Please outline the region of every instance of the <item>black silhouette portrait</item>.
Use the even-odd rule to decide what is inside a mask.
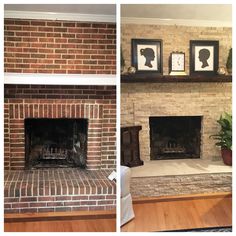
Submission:
[[[145,49],[140,49],[140,54],[145,57],[146,61],[145,62],[145,66],[149,66],[147,67],[151,68],[154,66],[151,64],[151,60],[152,62],[155,58],[154,50],[151,48],[143,48]]]
[[[199,56],[198,57],[200,62],[202,62],[202,64],[201,68],[204,68],[210,65],[208,64],[207,60],[208,60],[210,56],[210,52],[209,50],[204,48],[205,49],[201,49],[199,52]]]

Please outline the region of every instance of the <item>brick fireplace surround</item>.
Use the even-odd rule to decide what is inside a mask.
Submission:
[[[5,213],[33,212],[64,211],[81,210],[101,210],[115,208],[115,184],[106,178],[116,166],[116,90],[115,86],[87,86],[53,85],[11,85],[5,84],[5,90],[4,113],[4,122],[5,126],[4,131],[4,148],[5,186],[4,190],[5,196]],[[71,168],[28,170],[24,170],[25,166],[24,118],[88,118],[87,169]]]
[[[139,138],[140,144],[140,153],[142,161],[150,161],[150,136],[149,117],[178,116],[198,116],[202,117],[200,158],[206,160],[220,160],[220,150],[215,145],[215,140],[208,137],[216,133],[217,133],[218,126],[216,120],[225,112],[231,112],[232,96],[231,89],[233,88],[231,83],[198,83],[166,83],[162,84],[142,83],[122,84],[121,89],[121,125],[126,126],[141,125],[142,127]]]

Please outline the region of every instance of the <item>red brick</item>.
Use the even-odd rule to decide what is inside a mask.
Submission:
[[[47,26],[60,26],[63,24],[61,22],[55,21],[50,21],[45,23],[47,23]]]
[[[66,200],[70,201],[71,200],[71,196],[57,196],[59,197],[55,197],[56,201],[62,201]]]
[[[38,197],[38,201],[53,201],[56,199],[53,197]]]
[[[48,205],[45,203],[30,203],[30,207],[36,207],[34,208],[39,207],[45,207]]]
[[[46,22],[44,21],[31,21],[31,25],[41,26],[45,26],[46,24]]]
[[[51,27],[38,27],[38,31],[48,32],[52,32],[53,30],[53,28]]]
[[[4,209],[11,209],[11,204],[5,203],[4,205]]]
[[[12,208],[20,208],[29,207],[29,203],[12,203]]]
[[[48,201],[47,206],[51,207],[64,206],[63,202],[49,202]]]
[[[30,22],[27,20],[15,20],[14,24],[17,25],[30,25]]]
[[[96,205],[96,201],[81,201],[81,205],[83,206],[84,205]]]
[[[88,200],[88,196],[83,195],[85,196],[79,195],[81,196],[72,196],[72,200]]]
[[[54,208],[38,208],[38,212],[54,212]]]
[[[69,202],[64,202],[64,205],[67,206],[77,206],[82,204],[78,201],[71,201]]]

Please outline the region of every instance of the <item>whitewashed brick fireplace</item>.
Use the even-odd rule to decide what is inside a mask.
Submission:
[[[140,132],[140,151],[141,159],[145,161],[150,161],[150,144],[149,117],[176,116],[202,116],[201,139],[200,158],[206,160],[218,160],[220,157],[219,149],[215,145],[215,140],[209,138],[209,136],[216,133],[218,129],[217,123],[216,121],[224,111],[231,112],[231,83],[225,83],[207,82],[201,83],[197,82],[183,83],[171,83],[123,83],[121,87],[121,126],[141,125],[142,129]]]

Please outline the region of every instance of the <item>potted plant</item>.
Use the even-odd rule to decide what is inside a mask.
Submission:
[[[210,136],[213,137],[216,141],[217,139],[216,146],[222,147],[221,148],[221,152],[223,160],[223,162],[227,165],[232,165],[232,115],[227,113],[223,114],[225,115],[221,115],[219,120],[217,120],[217,122],[220,126],[220,130],[218,133],[218,134]]]
[[[226,65],[227,70],[229,74],[232,74],[232,47],[229,51],[229,52]]]

